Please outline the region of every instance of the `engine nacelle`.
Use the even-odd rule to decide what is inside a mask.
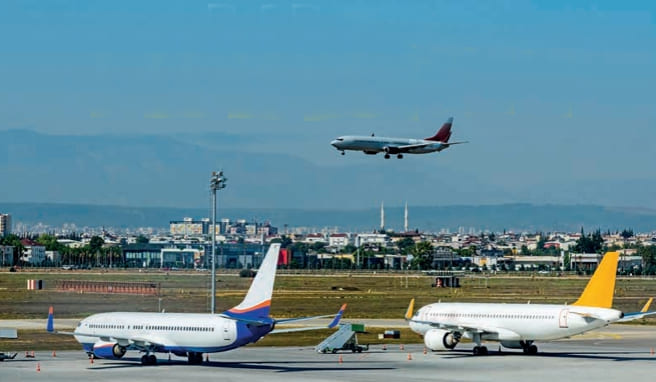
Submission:
[[[523,349],[531,345],[533,341],[500,341],[501,345],[506,348],[515,349]]]
[[[425,333],[424,338],[424,342],[427,348],[433,351],[446,350],[452,350],[458,343],[460,339],[460,335],[456,333],[450,331],[439,329],[432,329]]]
[[[99,341],[94,344],[93,349],[93,355],[99,358],[112,359],[120,359],[125,355],[127,350],[126,347],[122,346],[117,343],[113,342],[109,342]]]
[[[400,151],[397,147],[393,147],[385,146],[384,148],[383,146],[383,151],[387,154],[399,154],[400,152]]]

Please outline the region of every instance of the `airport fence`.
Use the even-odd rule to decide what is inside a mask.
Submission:
[[[60,280],[56,284],[56,290],[62,292],[76,292],[91,293],[114,294],[125,294],[148,295],[152,295],[159,296],[161,292],[161,283],[137,282],[121,282],[99,281]]]

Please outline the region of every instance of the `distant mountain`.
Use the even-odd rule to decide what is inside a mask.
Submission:
[[[456,232],[460,227],[496,231],[508,230],[519,231],[578,231],[582,226],[588,231],[599,228],[612,231],[630,228],[639,232],[656,231],[656,210],[610,208],[597,206],[575,205],[551,205],[505,204],[501,205],[467,206],[409,206],[409,228],[434,233],[445,227]],[[166,229],[170,220],[179,220],[184,217],[202,218],[208,216],[208,209],[184,208],[130,207],[64,204],[6,203],[0,203],[0,212],[11,212],[14,221],[29,224],[43,223],[53,226],[60,226],[65,223],[74,223],[78,226],[130,228],[141,227],[160,227]],[[293,227],[301,226],[318,228],[333,227],[343,231],[372,230],[379,228],[379,208],[342,210],[332,209],[260,209],[220,208],[218,217],[241,218],[249,220],[268,221],[282,229],[286,225]],[[386,227],[400,232],[403,224],[403,207],[386,207]]]
[[[343,157],[326,144],[320,146],[329,153],[329,160],[318,164],[303,158],[295,151],[305,148],[280,137],[276,140],[263,136],[217,133],[182,133],[166,135],[50,135],[28,130],[0,130],[0,203],[62,203],[90,205],[162,207],[204,209],[208,204],[208,184],[211,171],[223,168],[228,178],[228,187],[219,194],[219,206],[243,207],[257,215],[261,211],[288,211],[283,220],[292,225],[292,216],[304,224],[377,227],[377,218],[367,211],[378,208],[382,200],[388,205],[400,205],[406,201],[415,206],[494,205],[514,203],[577,205],[608,205],[647,206],[656,205],[656,179],[627,180],[615,175],[612,179],[567,181],[559,178],[558,168],[540,171],[539,184],[513,174],[513,162],[499,169],[472,160],[463,147],[438,154],[386,160],[352,152]],[[451,216],[451,207],[428,207],[414,211],[414,221],[426,227],[441,227],[443,216]],[[299,211],[341,211],[333,217],[327,212],[306,214]],[[597,219],[587,220],[591,225],[600,219],[611,224],[606,215],[599,215]],[[494,225],[503,228],[517,219]],[[452,214],[459,215],[468,211],[460,209]],[[479,225],[469,219],[462,224]],[[161,224],[161,220],[151,220],[149,224]],[[486,207],[476,207],[478,212],[487,211]],[[472,144],[466,150],[480,150]],[[316,216],[331,216],[323,221]],[[584,219],[575,218],[573,225]],[[560,222],[555,215],[552,222]]]

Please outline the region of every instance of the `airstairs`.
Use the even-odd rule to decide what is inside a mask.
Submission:
[[[338,330],[315,347],[315,351],[319,353],[329,353],[327,352],[335,353],[341,350],[350,350],[353,352],[361,352],[364,350],[368,350],[368,345],[360,345],[357,341],[357,333],[364,333],[364,324],[357,324],[343,323]]]

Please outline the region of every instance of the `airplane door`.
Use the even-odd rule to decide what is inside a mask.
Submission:
[[[568,312],[570,312],[566,309],[564,309],[560,311],[559,318],[559,327],[562,328],[568,328],[567,320]]]
[[[232,341],[233,337],[232,333],[233,331],[234,322],[229,320],[225,320],[223,326],[222,330],[223,334],[223,339],[227,341]]]

